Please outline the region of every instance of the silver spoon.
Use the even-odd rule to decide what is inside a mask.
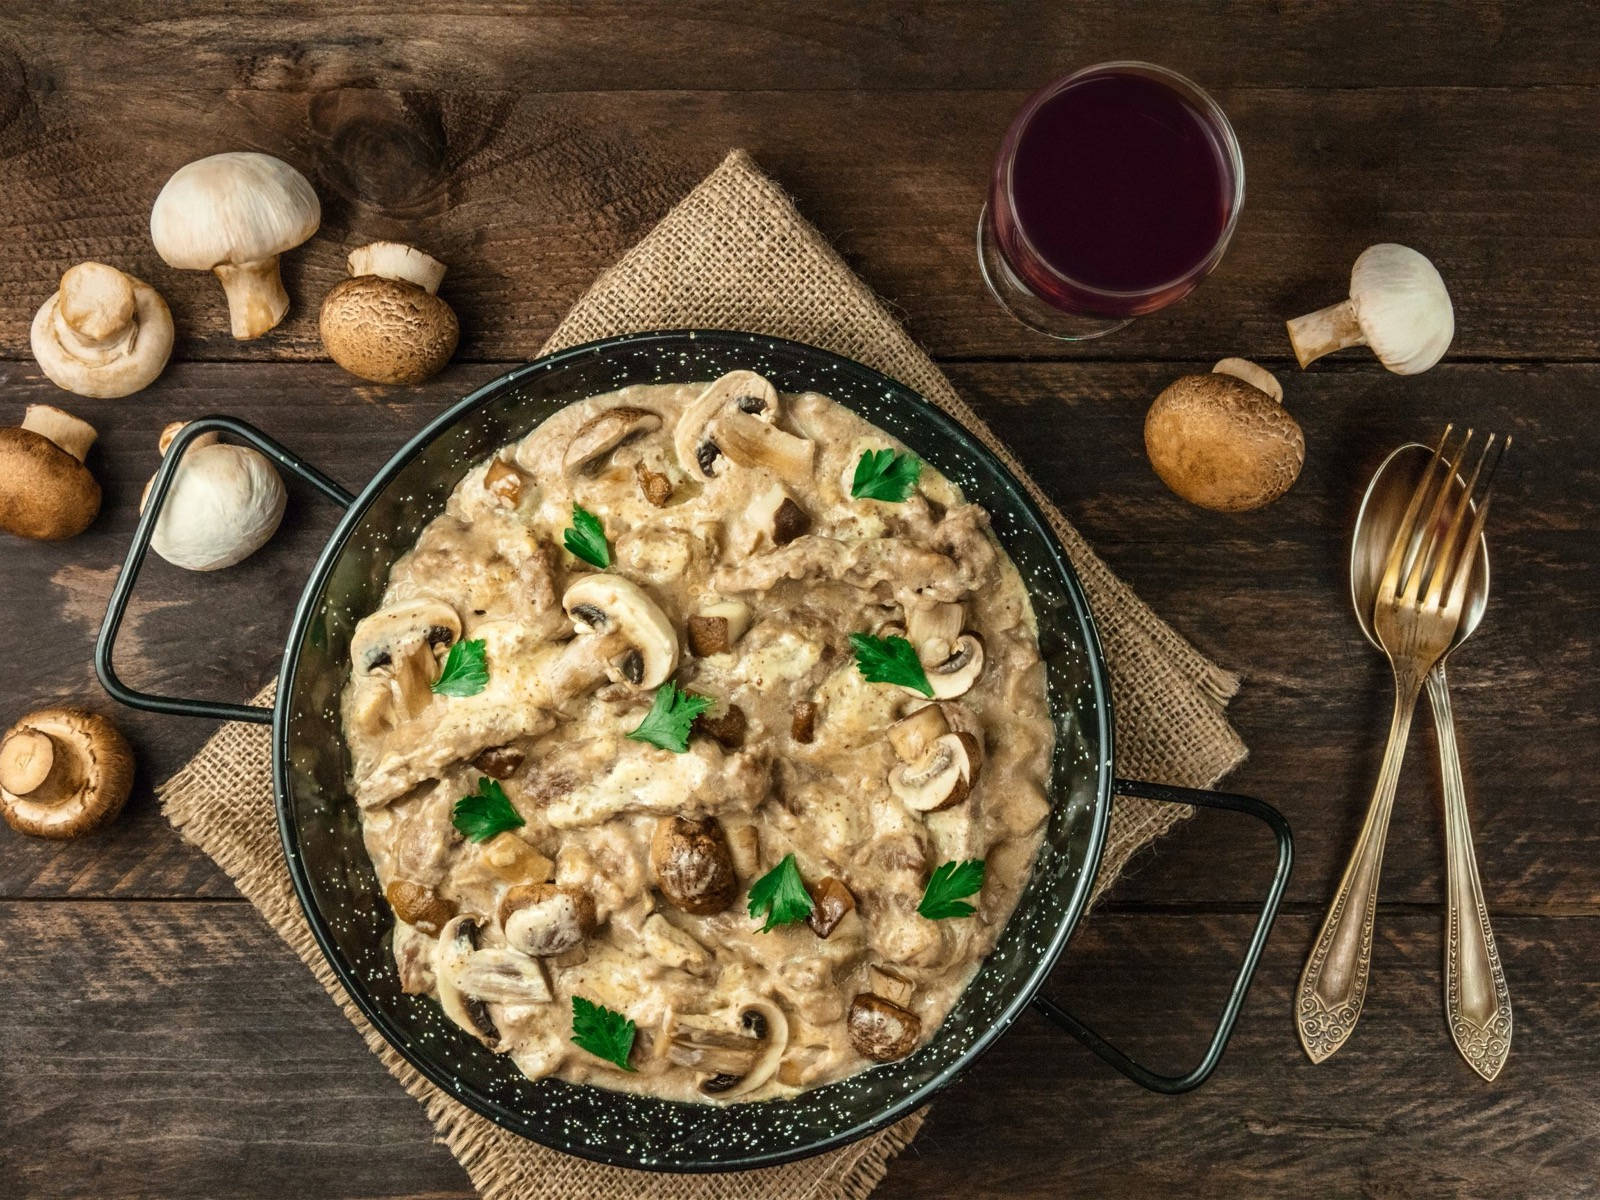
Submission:
[[[1434,716],[1444,784],[1447,855],[1447,924],[1445,942],[1444,983],[1446,1012],[1453,1039],[1467,1061],[1483,1078],[1493,1080],[1506,1062],[1513,1030],[1509,993],[1490,924],[1475,859],[1446,676],[1446,659],[1478,627],[1488,603],[1490,578],[1487,542],[1480,536],[1476,566],[1470,579],[1459,628],[1448,650],[1428,676],[1425,685]],[[1368,487],[1356,523],[1350,562],[1351,599],[1359,623],[1369,642],[1381,649],[1372,628],[1374,606],[1388,551],[1407,504],[1432,456],[1430,447],[1410,443],[1394,451],[1379,468]],[[1465,486],[1458,476],[1451,481],[1456,489]]]

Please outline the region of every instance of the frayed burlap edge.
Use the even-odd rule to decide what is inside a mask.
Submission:
[[[1107,568],[866,287],[743,151],[735,151],[581,299],[540,353],[621,332],[670,327],[736,328],[809,342],[862,361],[907,383],[967,426],[1017,474],[1049,517],[1083,579],[1106,650],[1116,711],[1118,770],[1125,774],[1196,786],[1209,786],[1244,758],[1244,747],[1224,718],[1224,707],[1239,685],[1237,677],[1211,663],[1139,601]],[[552,1200],[575,1196],[626,1196],[633,1200],[735,1200],[776,1194],[797,1200],[864,1200],[921,1127],[922,1112],[852,1147],[783,1167],[732,1175],[687,1177],[637,1173],[588,1163],[518,1139],[460,1105],[424,1079],[374,1031],[336,981],[297,905],[278,844],[272,794],[269,732],[259,726],[227,725],[160,790],[165,813],[182,835],[215,859],[329,992],[381,1062],[424,1107],[440,1136],[487,1200]],[[1102,895],[1133,853],[1184,816],[1183,809],[1124,800],[1115,809],[1095,894]],[[270,703],[271,686],[256,699]]]

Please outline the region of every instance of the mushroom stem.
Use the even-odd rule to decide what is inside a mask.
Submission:
[[[55,771],[57,757],[52,739],[46,734],[36,729],[23,728],[0,744],[0,788],[19,796],[34,797],[34,793],[43,793],[35,798],[48,804],[51,794],[58,800],[64,798],[74,789],[57,787],[45,790],[44,786]]]
[[[1348,299],[1287,322],[1288,335],[1300,366],[1304,368],[1322,356],[1350,346],[1366,344],[1367,338],[1362,330],[1351,301]]]
[[[130,352],[137,327],[134,320],[136,304],[132,281],[120,271],[101,263],[85,262],[71,268],[63,274],[53,324],[58,339],[69,352],[84,362],[101,365]]]
[[[21,428],[42,436],[82,463],[97,437],[97,431],[86,422],[52,406],[44,405],[30,405],[26,410]]]
[[[1243,358],[1229,357],[1218,361],[1212,369],[1212,374],[1220,374],[1232,376],[1256,388],[1272,398],[1276,403],[1283,404],[1283,393],[1282,386],[1273,374],[1260,366]]]
[[[224,288],[228,301],[232,335],[239,340],[255,339],[281,322],[289,307],[289,297],[282,283],[278,258],[273,256],[240,264],[218,263],[212,269]]]
[[[370,275],[409,282],[423,289],[431,295],[436,294],[447,269],[442,262],[413,247],[393,242],[377,242],[355,249],[347,257],[348,272],[351,277]]]

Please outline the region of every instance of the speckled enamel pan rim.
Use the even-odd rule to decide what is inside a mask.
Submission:
[[[1058,960],[1086,906],[1099,866],[1112,804],[1113,727],[1111,701],[1101,644],[1080,581],[1044,514],[1017,478],[965,428],[910,388],[862,364],[821,349],[786,339],[729,330],[664,330],[625,335],[587,343],[545,356],[483,385],[428,424],[381,468],[348,508],[320,556],[298,603],[286,642],[273,719],[273,774],[279,830],[294,891],[315,939],[347,995],[397,1054],[444,1092],[505,1129],[565,1153],[614,1166],[677,1173],[705,1173],[756,1169],[817,1155],[861,1139],[914,1112],[955,1079],[1004,1032],[1035,996]],[[323,601],[332,571],[372,503],[416,456],[470,413],[517,383],[612,351],[651,349],[665,355],[708,346],[731,352],[767,349],[804,358],[896,396],[939,432],[998,475],[1037,525],[1057,578],[1070,602],[1086,661],[1096,723],[1095,799],[1083,861],[1061,917],[1030,972],[997,1018],[956,1058],[923,1085],[900,1096],[871,1116],[810,1142],[771,1151],[737,1152],[725,1159],[639,1161],[589,1145],[544,1143],[530,1134],[523,1114],[475,1091],[464,1092],[452,1074],[410,1047],[404,1034],[368,994],[354,966],[345,959],[314,896],[289,807],[289,706],[295,693],[300,647]],[[630,1096],[661,1108],[668,1123],[674,1102]],[[1051,697],[1055,704],[1072,705],[1076,697]]]

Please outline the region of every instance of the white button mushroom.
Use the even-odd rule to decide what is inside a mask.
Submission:
[[[1286,323],[1291,343],[1302,369],[1323,355],[1352,345],[1368,345],[1387,370],[1404,375],[1421,373],[1437,363],[1450,345],[1454,330],[1451,299],[1435,266],[1419,252],[1402,245],[1387,243],[1370,246],[1357,259],[1352,270],[1349,299]]]
[[[276,326],[286,314],[290,302],[281,280],[277,256],[307,241],[320,226],[320,204],[308,180],[289,164],[263,153],[237,152],[209,156],[183,166],[166,182],[151,211],[151,236],[157,252],[169,265],[181,269],[214,271],[228,296],[232,335],[238,340],[254,339]]]
[[[101,488],[82,462],[97,435],[92,425],[51,406],[31,405],[20,427],[0,429],[0,529],[19,537],[37,540],[60,540],[81,533],[95,519],[101,505]]]
[[[1259,508],[1278,498],[1295,483],[1304,461],[1305,445],[1302,430],[1281,405],[1282,391],[1276,379],[1257,365],[1238,359],[1224,359],[1209,374],[1180,377],[1161,392],[1147,414],[1144,431],[1146,452],[1157,474],[1172,491],[1192,504],[1217,511],[1238,512]]]
[[[205,433],[190,443],[169,489],[150,544],[162,558],[176,566],[193,571],[217,570],[236,564],[264,545],[278,528],[287,501],[282,480],[268,459],[251,448],[219,443],[217,433]],[[184,423],[175,422],[164,429],[159,443],[163,455]],[[140,510],[151,489],[147,483]]]
[[[420,383],[440,371],[454,352],[459,338],[459,325],[451,307],[435,294],[446,270],[444,264],[415,248],[392,242],[377,242],[357,249],[348,256],[349,278],[336,285],[323,301],[318,326],[325,348],[336,363],[358,377],[381,383]]]
[[[153,381],[164,368],[173,345],[174,324],[166,303],[151,286],[103,263],[85,262],[68,269],[61,278],[60,289],[39,308],[31,327],[31,351],[47,377],[58,386],[82,396],[115,399],[139,391]]]

